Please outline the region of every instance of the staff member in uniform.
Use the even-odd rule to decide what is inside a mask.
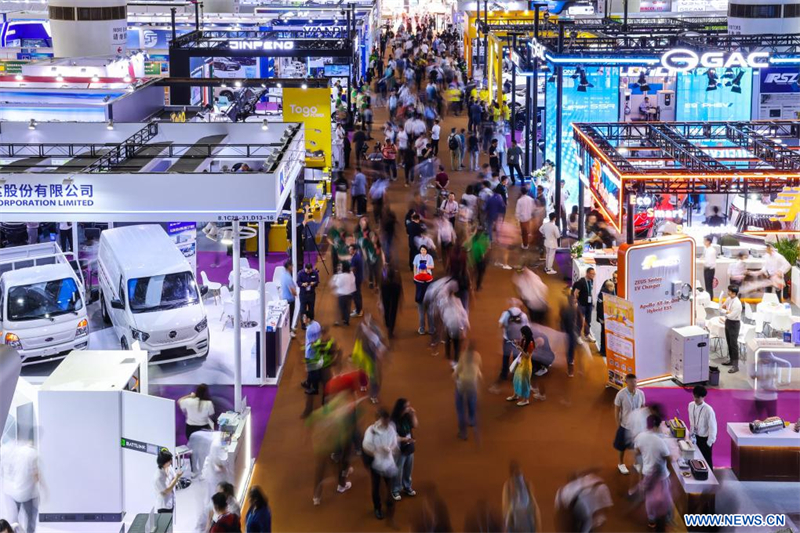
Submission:
[[[766,254],[764,258],[764,266],[761,272],[769,278],[770,286],[765,288],[765,292],[774,292],[777,294],[779,301],[782,300],[781,294],[785,285],[784,276],[791,268],[789,262],[779,253],[775,249],[773,244],[767,242],[766,249]]]
[[[729,360],[720,363],[725,366],[731,366],[727,373],[734,373],[738,372],[738,361],[739,353],[738,338],[741,324],[742,304],[738,297],[739,287],[731,284],[728,288],[728,298],[721,305],[720,309],[724,313],[725,321],[725,335],[729,353]]]
[[[704,244],[705,248],[704,253],[704,278],[705,288],[713,300],[713,293],[717,256],[717,252],[712,243],[712,237],[707,235],[704,239]]]
[[[643,391],[637,388],[637,377],[633,374],[627,374],[625,378],[626,387],[620,390],[617,394],[614,401],[615,409],[615,418],[618,423],[618,428],[615,436],[614,447],[619,453],[619,459],[618,470],[625,475],[630,473],[624,462],[625,449],[632,448],[631,435],[630,431],[632,428],[633,422],[630,415],[634,412],[645,406],[646,402],[645,396]]]
[[[712,447],[717,437],[717,424],[715,412],[711,406],[704,401],[707,394],[707,389],[703,386],[699,385],[694,387],[693,392],[694,401],[689,403],[688,407],[690,427],[690,434],[708,464],[709,470],[713,470]]]

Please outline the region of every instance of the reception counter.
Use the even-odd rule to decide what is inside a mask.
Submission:
[[[740,481],[769,481],[792,482],[800,481],[800,433],[795,433],[791,427],[786,427],[781,430],[762,434],[751,434],[748,423],[728,423],[727,430],[732,442],[731,457],[732,470]]]

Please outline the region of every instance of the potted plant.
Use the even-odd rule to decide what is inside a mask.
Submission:
[[[570,253],[573,258],[581,258],[583,253],[586,240],[580,240],[575,242],[570,248]]]
[[[800,255],[800,242],[796,239],[782,239],[778,238],[775,244],[776,251],[782,255],[788,262],[791,266],[795,266]],[[789,298],[791,294],[791,270],[785,274],[785,284],[783,294],[784,299]]]

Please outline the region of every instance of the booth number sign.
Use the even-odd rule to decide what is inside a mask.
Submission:
[[[122,438],[121,441],[121,447],[130,450],[156,455],[161,451],[169,451],[166,447],[134,440]]]

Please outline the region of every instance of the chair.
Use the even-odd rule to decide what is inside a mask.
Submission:
[[[775,315],[770,326],[771,331],[776,331],[782,334],[787,331],[791,331],[793,323],[790,315],[780,314],[776,316]]]
[[[234,302],[230,291],[227,286],[222,286],[220,290],[221,297],[223,305],[223,311],[220,317],[220,320],[225,319],[223,326],[223,331],[230,320],[233,324],[234,319],[235,309]]]
[[[267,296],[267,301],[272,301],[280,299],[280,293],[277,285],[273,282],[265,282],[265,292]]]
[[[772,303],[776,304],[780,303],[777,294],[773,293],[764,293],[762,299],[762,303]]]
[[[201,271],[201,280],[204,286],[208,288],[210,294],[212,294],[216,304],[220,296],[220,291],[222,284],[217,282],[212,282],[209,280],[205,271]]]
[[[281,279],[286,270],[284,266],[277,266],[274,271],[272,281],[276,286],[280,287],[281,283]]]
[[[251,270],[251,265],[250,267],[249,261],[247,257],[240,257],[240,270],[244,271],[247,270]]]
[[[756,327],[751,325],[743,324],[742,323],[738,339],[740,357],[740,361],[746,361],[747,350],[747,346],[750,341],[756,337]]]

